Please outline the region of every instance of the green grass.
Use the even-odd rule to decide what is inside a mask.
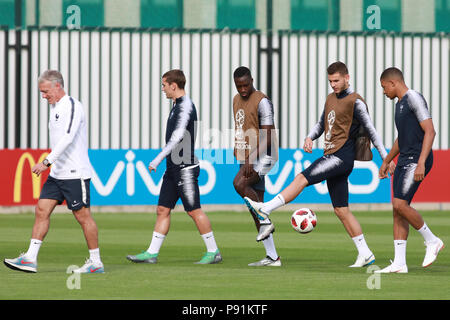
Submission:
[[[425,270],[421,266],[425,251],[422,236],[411,228],[407,249],[407,261],[410,274],[390,274],[381,276],[379,289],[369,290],[366,282],[371,275],[366,268],[356,269],[346,267],[353,263],[356,257],[356,249],[338,219],[331,212],[318,212],[318,225],[315,231],[306,235],[298,234],[291,229],[289,222],[290,212],[275,212],[271,217],[276,226],[275,242],[283,264],[281,268],[253,268],[246,265],[265,257],[265,252],[262,244],[255,241],[256,231],[248,212],[208,212],[224,261],[215,265],[193,265],[204,253],[205,247],[191,219],[185,213],[173,213],[171,230],[160,252],[158,265],[133,264],[125,259],[125,255],[139,253],[148,247],[155,219],[155,213],[98,213],[94,215],[99,228],[99,236],[102,259],[105,265],[106,274],[81,275],[81,289],[68,290],[66,283],[70,275],[65,272],[70,265],[82,265],[88,254],[81,228],[70,214],[54,214],[51,219],[50,230],[41,248],[38,261],[38,274],[29,274],[10,270],[2,264],[0,268],[0,300],[23,299],[138,299],[239,300],[360,299],[450,299],[450,253],[444,248],[435,264]],[[367,241],[376,256],[376,266],[385,267],[393,257],[392,216],[391,212],[354,212],[361,224]],[[12,258],[27,250],[34,218],[32,214],[0,214],[0,259]],[[450,212],[436,211],[432,212],[421,212],[434,233],[450,245]]]

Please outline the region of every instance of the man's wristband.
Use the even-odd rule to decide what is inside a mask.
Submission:
[[[48,167],[52,166],[51,165],[48,159],[44,159],[42,163],[46,166]]]

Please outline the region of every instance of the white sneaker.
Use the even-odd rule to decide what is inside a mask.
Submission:
[[[4,259],[4,264],[9,268],[15,270],[32,273],[36,273],[37,271],[37,262],[35,261],[30,260],[24,253],[21,253],[18,258],[10,259]]]
[[[256,267],[265,266],[280,267],[281,265],[281,260],[279,256],[276,260],[274,260],[268,256],[261,260],[253,263],[248,264],[248,266],[258,266]]]
[[[406,264],[402,266],[398,266],[393,264],[391,260],[391,265],[388,266],[383,269],[373,271],[375,272],[373,273],[408,273],[408,269]]]
[[[358,255],[358,256],[354,264],[349,266],[351,268],[360,267],[364,267],[373,264],[375,261],[375,257],[372,252],[370,255],[365,257],[363,256]]]
[[[263,212],[262,213],[260,209],[263,207],[264,203],[254,201],[247,197],[244,197],[244,200],[249,210],[256,215],[259,220],[266,220],[269,216],[270,215]]]
[[[73,273],[89,273],[87,274],[94,273],[104,273],[104,267],[102,263],[101,262],[96,264],[90,259],[87,259],[84,265],[80,268],[73,270]]]
[[[423,262],[422,266],[425,268],[429,266],[435,261],[440,250],[444,248],[444,244],[442,240],[438,238],[433,242],[428,243],[426,242],[424,243],[426,247],[426,253]]]

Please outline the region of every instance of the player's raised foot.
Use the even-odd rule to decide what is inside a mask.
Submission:
[[[268,256],[261,260],[253,263],[248,264],[248,266],[262,267],[265,266],[276,267],[280,267],[281,265],[281,260],[279,256],[276,260],[275,260]]]
[[[423,262],[422,266],[425,268],[431,265],[436,259],[439,252],[444,248],[444,244],[442,240],[438,238],[433,242],[428,243],[426,242],[424,243],[426,247],[426,253]]]
[[[375,270],[374,273],[408,273],[408,268],[406,264],[402,265],[404,266],[399,266],[395,264],[391,261],[391,265],[379,270]]]
[[[103,263],[94,263],[91,259],[87,259],[85,262],[85,264],[81,267],[77,269],[73,270],[73,273],[82,274],[103,273],[105,273],[104,267]]]
[[[32,260],[28,259],[24,253],[21,253],[18,258],[10,259],[4,259],[4,264],[9,268],[14,270],[26,272],[31,273],[36,273],[37,271],[37,262]]]
[[[349,266],[351,268],[363,267],[368,266],[374,263],[375,261],[375,257],[371,252],[371,254],[367,256],[363,256],[359,255],[358,256],[354,264]]]
[[[275,228],[273,224],[270,219],[267,219],[267,222],[261,222],[260,224],[260,228],[258,234],[256,238],[256,241],[262,241],[268,238],[272,232],[273,233],[275,230]]]
[[[143,263],[156,264],[157,262],[157,260],[158,254],[151,254],[146,251],[143,251],[142,253],[134,255],[128,255],[126,258],[131,261],[137,263]]]
[[[197,264],[214,264],[218,263],[222,261],[222,257],[218,249],[214,252],[206,252],[206,254],[202,257],[200,261],[194,263]]]
[[[264,203],[254,201],[247,197],[244,197],[244,200],[249,210],[256,215],[259,220],[264,220],[268,218],[269,216],[269,214],[267,214],[261,211],[260,209],[263,207]]]

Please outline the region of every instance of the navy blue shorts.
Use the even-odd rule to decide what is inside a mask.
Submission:
[[[52,199],[57,200],[60,205],[65,199],[69,210],[73,210],[75,211],[80,209],[83,207],[90,208],[90,179],[69,179],[65,180],[61,179],[56,179],[50,176],[49,175],[47,180],[44,184],[40,195],[40,199]]]
[[[308,181],[308,185],[313,185],[326,180],[329,193],[333,207],[348,207],[349,190],[348,183],[348,177],[351,173],[353,169],[354,163],[353,159],[344,160],[332,154],[333,155],[325,155],[317,159],[308,167],[302,173]]]
[[[181,198],[185,211],[188,212],[201,208],[200,201],[200,194],[198,182],[198,178],[200,171],[199,164],[181,169],[171,169],[166,171],[164,175],[159,198],[158,205],[173,209],[175,206],[177,201]]]
[[[393,183],[393,192],[394,198],[405,200],[410,204],[421,182],[422,181],[414,181],[414,174],[417,164],[412,162],[404,165],[397,165],[394,172]],[[433,161],[429,161],[427,160],[425,164],[425,177],[431,169]]]

